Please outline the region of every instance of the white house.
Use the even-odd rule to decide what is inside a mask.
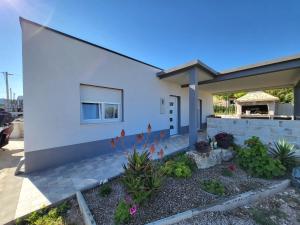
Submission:
[[[102,154],[108,154],[111,150],[109,144],[110,139],[119,135],[121,130],[125,129],[125,144],[129,146],[134,142],[135,136],[145,129],[150,122],[153,129],[153,136],[163,131],[168,135],[182,134],[189,132],[190,145],[195,143],[198,129],[205,126],[207,116],[213,114],[212,94],[228,91],[256,89],[268,87],[283,86],[295,86],[296,99],[294,105],[299,105],[299,81],[300,56],[273,61],[222,73],[217,72],[198,60],[169,70],[165,70],[61,32],[21,18],[23,58],[24,94],[24,124],[25,164],[26,172],[30,172],[56,166],[73,161]],[[294,112],[300,114],[299,108]],[[257,79],[262,80],[258,84]]]

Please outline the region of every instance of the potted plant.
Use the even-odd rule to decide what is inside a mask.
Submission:
[[[211,151],[211,147],[209,143],[205,141],[199,141],[201,142],[197,142],[195,145],[196,150],[201,153],[209,153]]]

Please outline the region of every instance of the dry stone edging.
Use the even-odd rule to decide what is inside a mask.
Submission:
[[[287,188],[290,184],[290,180],[288,179],[272,185],[268,187],[260,189],[256,191],[251,191],[239,194],[221,202],[214,203],[208,206],[201,207],[193,209],[165,218],[146,224],[147,225],[167,225],[177,223],[185,219],[191,218],[194,216],[207,212],[225,211],[229,210],[249,204],[261,199],[271,196]]]

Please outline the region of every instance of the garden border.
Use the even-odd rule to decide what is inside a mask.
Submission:
[[[83,219],[85,225],[96,225],[96,223],[91,212],[90,211],[82,194],[79,190],[77,193],[76,191],[76,198],[82,215]]]

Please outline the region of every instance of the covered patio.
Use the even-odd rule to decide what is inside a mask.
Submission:
[[[261,90],[288,87],[293,87],[294,91],[294,115],[293,120],[288,124],[281,127],[279,123],[277,130],[284,129],[289,127],[299,129],[298,136],[294,130],[286,130],[287,136],[291,136],[293,140],[293,143],[300,145],[300,121],[293,121],[299,119],[300,119],[300,55],[293,56],[237,68],[232,70],[218,72],[198,60],[186,64],[172,69],[163,71],[157,74],[158,78],[165,80],[167,82],[172,82],[177,84],[182,88],[188,88],[189,98],[189,145],[192,146],[197,142],[197,101],[202,98],[199,94],[200,90],[205,91],[211,95],[240,91],[257,91]],[[209,136],[214,134],[216,132],[209,132],[212,127],[211,121],[216,118],[207,118],[207,132]],[[228,124],[219,130],[226,131]],[[213,107],[212,103],[209,107]],[[268,126],[272,126],[272,124],[268,124]],[[261,121],[262,125],[265,122]]]

